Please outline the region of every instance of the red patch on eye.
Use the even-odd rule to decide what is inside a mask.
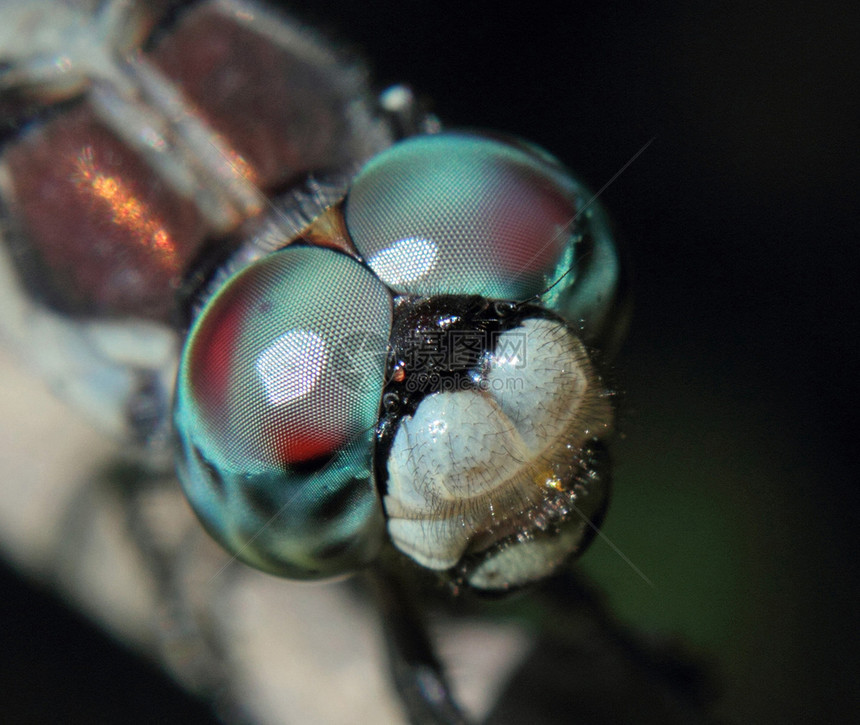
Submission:
[[[339,450],[348,442],[348,438],[342,434],[337,434],[330,431],[324,433],[310,427],[297,430],[294,424],[288,431],[283,432],[279,435],[270,433],[275,447],[275,456],[280,463],[284,465],[295,464],[331,456]]]
[[[237,348],[240,341],[248,307],[244,300],[244,292],[239,285],[225,290],[208,313],[204,323],[196,331],[189,347],[188,377],[192,393],[205,415],[215,422],[225,422],[233,371],[237,363]]]

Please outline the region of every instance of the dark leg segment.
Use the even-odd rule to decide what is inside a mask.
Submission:
[[[406,710],[410,722],[414,725],[465,725],[469,722],[455,701],[432,646],[426,626],[413,600],[413,593],[404,581],[389,573],[378,568],[368,572],[366,579],[379,608],[394,683]]]

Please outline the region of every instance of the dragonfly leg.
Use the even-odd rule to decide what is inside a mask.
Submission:
[[[380,613],[393,681],[411,723],[415,725],[465,725],[469,722],[454,698],[440,662],[436,655],[427,629],[406,582],[378,567],[369,573],[368,578]]]

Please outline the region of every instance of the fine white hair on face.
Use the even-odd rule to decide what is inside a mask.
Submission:
[[[442,571],[455,565],[478,539],[483,549],[502,539],[528,531],[567,482],[577,454],[590,439],[608,434],[613,414],[582,344],[562,323],[547,319],[528,319],[521,326],[499,336],[492,365],[480,389],[435,393],[422,400],[413,416],[401,421],[388,460],[388,490],[385,500],[389,531],[396,547],[426,567]],[[490,577],[504,578],[498,571],[508,562],[517,570],[510,575],[518,582],[524,578],[523,561],[541,558],[552,568],[575,547],[583,532],[579,529],[567,531],[552,545],[533,546],[521,556],[512,551],[500,559]],[[546,575],[545,567],[534,566],[535,575]]]

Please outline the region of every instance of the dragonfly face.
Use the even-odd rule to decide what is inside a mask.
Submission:
[[[417,136],[391,146],[391,132],[354,79],[316,44],[254,4],[215,2],[196,4],[163,26],[138,5],[108,2],[94,19],[71,14],[65,31],[31,51],[4,40],[9,70],[0,77],[0,89],[32,122],[2,153],[3,193],[22,297],[51,329],[75,330],[66,349],[100,334],[109,341],[78,365],[91,373],[75,394],[123,432],[150,443],[174,421],[180,480],[206,529],[237,557],[259,568],[293,578],[317,578],[348,573],[372,561],[389,542],[415,563],[480,589],[507,589],[543,578],[585,545],[606,504],[608,477],[603,445],[612,428],[612,410],[591,351],[612,341],[617,324],[619,264],[607,220],[586,191],[547,153],[515,140],[462,132]],[[295,189],[313,172],[333,169],[355,175],[345,192],[302,194]],[[131,353],[117,339],[159,338],[159,356],[148,343]],[[167,411],[179,343],[182,349],[172,415]],[[190,331],[179,322],[186,308],[194,311]],[[142,407],[146,424],[128,421]]]
[[[507,589],[545,577],[589,538],[591,520],[602,514],[607,492],[601,447],[612,426],[612,409],[580,335],[580,320],[602,312],[613,290],[584,301],[577,296],[579,245],[594,245],[594,235],[607,232],[587,209],[582,190],[553,159],[529,147],[472,134],[447,133],[405,140],[376,156],[357,174],[343,202],[327,213],[351,252],[335,251],[317,230],[242,270],[218,289],[200,313],[189,336],[180,367],[175,420],[181,446],[180,478],[192,503],[209,530],[239,558],[275,573],[303,579],[345,573],[370,562],[387,538],[415,562],[481,589]]]

